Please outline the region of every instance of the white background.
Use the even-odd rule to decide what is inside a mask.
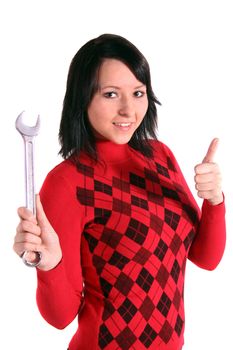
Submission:
[[[76,321],[63,331],[58,331],[47,324],[39,314],[35,301],[36,278],[35,271],[24,266],[11,249],[17,223],[16,208],[24,203],[23,141],[14,126],[16,116],[25,109],[32,118],[33,125],[38,112],[41,116],[41,131],[36,140],[36,182],[38,191],[47,172],[61,160],[57,155],[59,148],[57,137],[61,110],[69,64],[76,51],[88,40],[105,32],[123,35],[135,44],[144,54],[150,63],[154,90],[163,105],[159,110],[159,138],[171,147],[177,158],[194,195],[193,167],[202,160],[212,138],[217,136],[221,139],[216,159],[221,166],[223,177],[223,187],[226,197],[228,237],[226,250],[222,261],[216,270],[212,272],[202,270],[188,262],[186,274],[185,300],[186,310],[185,350],[233,350],[232,325],[231,316],[233,312],[232,268],[233,264],[232,243],[232,211],[233,207],[232,170],[232,154],[233,144],[230,124],[233,114],[232,95],[233,91],[232,44],[233,27],[231,1],[181,0],[141,1],[137,0],[97,1],[6,0],[1,2],[0,15],[1,54],[0,59],[0,106],[1,188],[0,277],[0,326],[1,332],[0,349],[38,350],[45,349],[65,350],[72,334],[76,328]]]

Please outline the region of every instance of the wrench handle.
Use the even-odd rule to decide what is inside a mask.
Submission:
[[[24,135],[23,137],[24,141],[25,149],[25,181],[26,203],[26,207],[32,211],[35,216],[36,213],[35,196],[35,192],[34,169],[34,137]],[[39,265],[42,258],[42,256],[41,252],[33,252],[25,251],[22,256],[22,259],[25,264],[30,267],[35,267]],[[27,260],[27,254],[32,255],[30,254],[34,253],[36,258],[34,262],[31,262]]]
[[[25,154],[25,183],[26,203],[26,207],[31,210],[35,215],[36,213],[35,198],[35,191],[34,170],[34,137],[24,136]]]

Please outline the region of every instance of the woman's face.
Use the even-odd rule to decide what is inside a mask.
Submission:
[[[88,108],[88,118],[95,135],[96,139],[109,140],[118,144],[123,144],[128,143],[135,131],[142,121],[147,111],[148,105],[146,86],[136,79],[134,75],[124,63],[115,59],[105,59],[99,70],[98,81],[98,89],[93,98]]]

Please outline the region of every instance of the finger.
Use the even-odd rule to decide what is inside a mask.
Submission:
[[[206,183],[213,180],[213,175],[209,173],[200,174],[196,173],[196,176],[195,174],[194,179],[195,183],[201,183],[199,184]]]
[[[28,243],[33,244],[40,245],[42,242],[40,237],[30,233],[26,232],[21,232],[15,236],[15,238],[14,242],[17,243]]]
[[[37,194],[36,197],[36,208],[37,218],[38,224],[43,232],[49,231],[53,231],[53,229],[47,218],[45,213],[43,209],[42,203],[41,203],[39,194]]]
[[[35,223],[37,222],[36,219],[31,210],[30,210],[25,207],[19,207],[17,211],[18,213],[18,217],[19,215],[20,219],[25,220],[29,220]]]
[[[27,251],[41,251],[41,245],[34,244],[32,243],[24,242],[22,243],[14,243],[13,248],[13,249],[16,253],[17,254],[21,257],[24,252]]]
[[[219,182],[219,184],[211,182],[207,182],[209,183],[196,183],[195,188],[197,189],[195,190],[202,191],[220,191],[221,187]]]
[[[39,226],[36,224],[30,221],[26,220],[22,220],[17,227],[16,232],[19,233],[24,232],[28,232],[38,236],[41,234],[41,230]]]
[[[212,174],[210,173],[215,174],[220,173],[219,167],[217,163],[203,163],[196,165],[194,169],[195,170],[195,174],[197,175]]]
[[[219,139],[218,138],[214,138],[211,142],[209,146],[208,150],[202,162],[203,163],[213,162],[214,161],[214,157],[219,143]]]
[[[210,199],[214,196],[213,195],[212,191],[198,191],[197,194],[200,198],[209,200]]]

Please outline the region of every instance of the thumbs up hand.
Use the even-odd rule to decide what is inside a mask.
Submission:
[[[200,198],[206,199],[213,205],[217,205],[223,201],[223,196],[221,186],[221,175],[219,167],[214,161],[214,157],[219,143],[219,139],[215,138],[211,142],[207,152],[201,164],[198,164],[195,168],[195,176],[194,178],[196,186],[197,193]]]
[[[34,252],[42,252],[42,259],[38,267],[39,269],[47,271],[55,267],[60,261],[62,257],[62,253],[58,237],[52,226],[50,224],[44,212],[42,205],[40,201],[39,195],[37,195],[36,200],[36,218],[31,211],[24,207],[18,208],[18,214],[20,218],[20,222],[17,228],[13,249],[21,257],[24,251],[28,251],[27,258],[28,262],[33,262],[36,256]]]

